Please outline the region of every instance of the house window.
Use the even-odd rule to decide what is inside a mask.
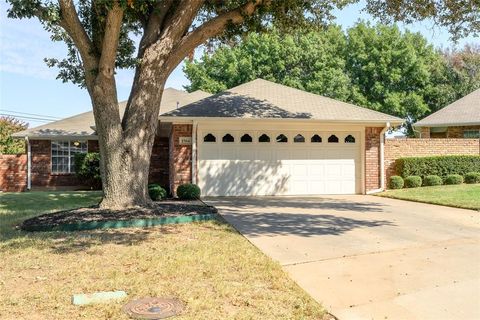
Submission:
[[[304,143],[305,141],[305,139],[303,135],[299,134],[297,134],[294,138],[294,143]]]
[[[261,143],[266,143],[270,142],[270,137],[268,135],[264,134],[263,134],[259,137],[258,141]]]
[[[355,138],[351,135],[347,135],[349,136],[345,137],[344,142],[347,143],[355,143]]]
[[[464,138],[480,138],[480,130],[464,130],[463,135]]]
[[[231,134],[227,134],[223,136],[222,141],[223,142],[234,142],[234,138]]]
[[[216,137],[212,134],[210,133],[205,136],[204,137],[204,142],[216,142]]]
[[[336,135],[332,135],[328,138],[328,142],[331,143],[338,143],[339,141],[338,137]]]
[[[285,143],[289,141],[288,140],[287,136],[283,135],[285,134],[281,134],[277,136],[276,141],[277,142],[281,143]]]
[[[51,166],[52,164],[51,173],[75,173],[75,155],[81,153],[87,153],[87,145],[86,141],[51,141]]]
[[[251,142],[253,141],[252,137],[248,134],[244,134],[241,138],[241,142]]]
[[[311,138],[311,142],[314,143],[320,143],[322,142],[322,138],[317,134],[313,135]]]

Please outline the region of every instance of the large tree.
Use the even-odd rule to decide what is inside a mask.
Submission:
[[[227,41],[239,35],[274,24],[281,29],[312,26],[319,27],[329,20],[332,9],[358,0],[206,0],[43,0],[7,0],[11,5],[9,16],[15,18],[38,18],[52,35],[52,39],[66,42],[69,50],[67,58],[63,60],[48,60],[49,64],[60,67],[60,78],[78,83],[86,88],[91,98],[101,154],[101,166],[104,196],[100,207],[117,208],[149,204],[147,189],[148,174],[151,151],[158,122],[159,107],[165,82],[174,68],[197,47],[210,39]],[[465,6],[444,9],[437,0],[407,1],[392,0],[388,1],[369,0],[369,9],[372,13],[400,19],[439,17],[439,23],[460,28],[456,33],[479,31],[478,19],[471,20],[471,15],[478,15],[478,2]],[[115,69],[134,66],[135,76],[125,112],[122,119],[119,113],[115,79]],[[136,50],[133,39],[136,33],[142,38]],[[435,10],[425,10],[425,3],[430,4]]]
[[[14,140],[11,136],[14,133],[24,130],[28,128],[28,124],[16,118],[9,116],[0,116],[0,154],[18,154],[25,153],[25,142],[23,141]]]

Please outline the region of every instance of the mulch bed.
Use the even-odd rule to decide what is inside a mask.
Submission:
[[[56,226],[66,224],[73,224],[83,222],[122,221],[137,219],[147,219],[163,217],[188,216],[203,214],[214,214],[218,212],[215,207],[209,206],[200,201],[189,201],[168,200],[157,202],[150,208],[141,207],[122,210],[106,210],[100,209],[96,206],[75,209],[45,214],[26,220],[19,227],[26,230],[31,226]]]

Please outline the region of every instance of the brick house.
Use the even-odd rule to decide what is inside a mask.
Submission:
[[[421,138],[480,138],[480,88],[447,106],[419,121],[413,124],[417,136]]]
[[[377,191],[384,188],[384,158],[385,132],[389,127],[401,124],[403,120],[389,115],[263,80],[258,79],[215,95],[210,95],[200,91],[189,93],[172,89],[165,89],[160,110],[159,125],[151,160],[150,181],[162,184],[174,191],[179,184],[190,182],[197,183],[205,196],[293,195],[336,194],[363,194]],[[92,112],[88,112],[15,134],[15,138],[25,138],[28,146],[27,169],[27,188],[36,189],[46,187],[52,188],[81,185],[81,181],[77,181],[73,172],[72,155],[79,152],[98,151],[98,146]],[[124,110],[126,104],[121,102],[120,111]]]

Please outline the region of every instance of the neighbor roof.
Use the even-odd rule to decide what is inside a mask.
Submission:
[[[11,136],[18,138],[29,137],[42,138],[46,138],[62,136],[75,137],[84,137],[95,136],[95,125],[93,113],[94,112],[90,111],[67,118],[29,129],[14,134]],[[191,93],[171,88],[166,88],[163,93],[160,109],[160,113],[172,111],[177,108],[209,96],[210,94],[199,90]],[[120,115],[123,115],[127,101],[119,102],[119,109]]]
[[[413,125],[419,127],[423,126],[427,127],[438,126],[451,126],[480,125],[480,88],[445,107],[421,120]]]
[[[261,79],[257,79],[252,81],[200,100],[175,110],[162,114],[161,118],[167,117],[218,118],[280,119],[309,119],[327,121],[366,122],[382,122],[403,123],[402,119],[372,110],[300,90]]]

